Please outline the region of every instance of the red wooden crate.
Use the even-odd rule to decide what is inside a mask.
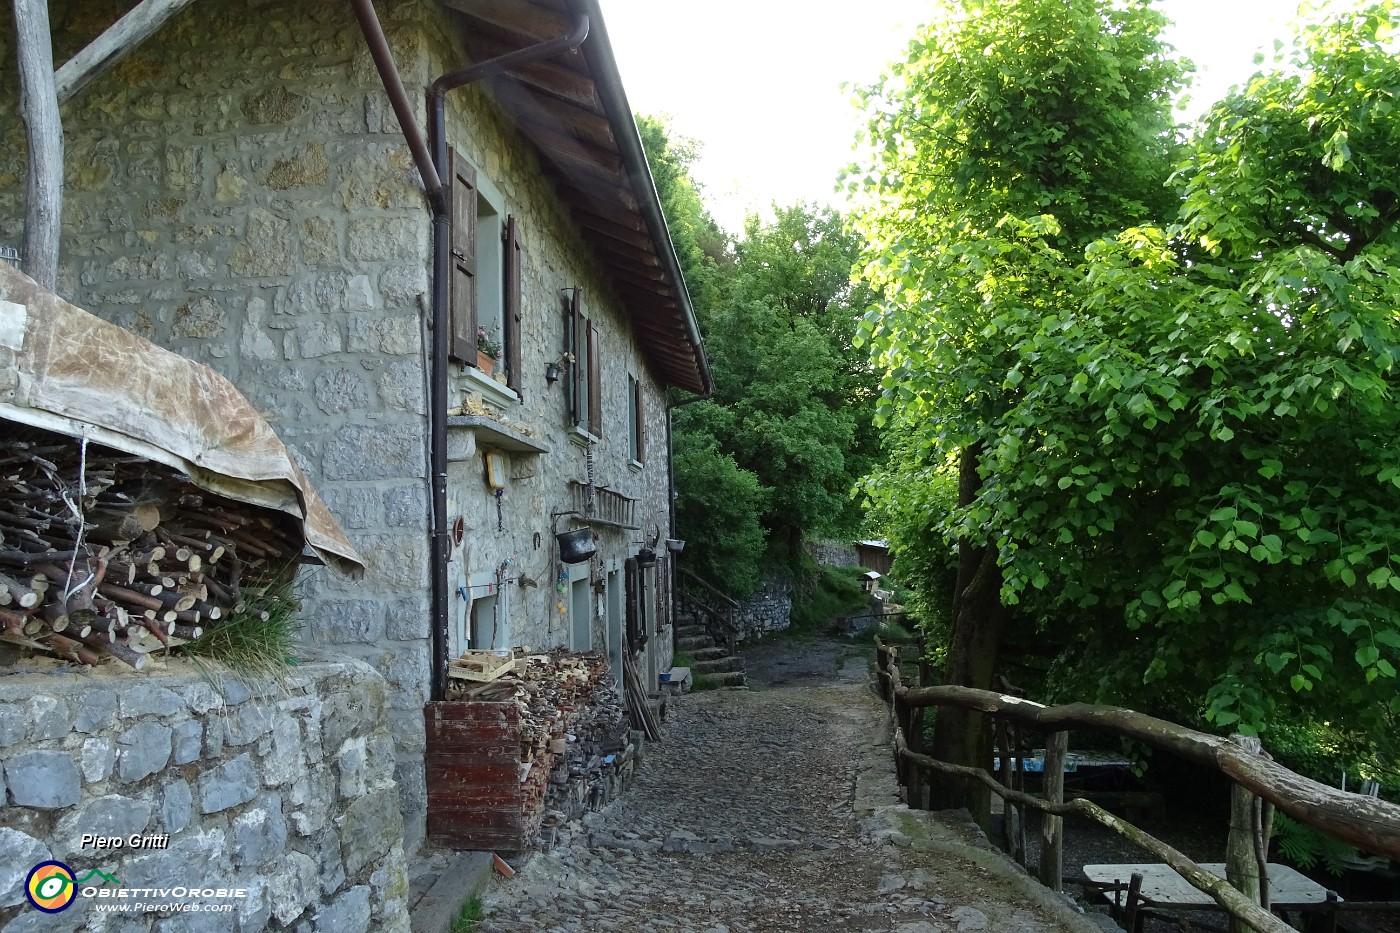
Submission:
[[[528,824],[537,821],[526,817],[527,794],[520,780],[520,719],[515,703],[439,701],[425,705],[425,722],[427,735],[426,768],[429,837],[460,849],[518,854],[526,849],[534,830]]]

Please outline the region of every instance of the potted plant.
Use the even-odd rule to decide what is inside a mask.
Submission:
[[[477,330],[477,359],[476,366],[483,374],[489,376],[493,374],[496,363],[500,359],[501,349],[500,344],[493,341],[488,335],[484,326],[479,326]]]

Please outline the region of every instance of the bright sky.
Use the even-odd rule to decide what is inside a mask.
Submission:
[[[602,0],[606,23],[630,103],[637,112],[670,116],[675,133],[698,140],[704,146],[695,174],[718,221],[733,232],[740,231],[745,213],[804,200],[843,206],[835,185],[837,173],[848,163],[859,117],[841,83],[867,84],[903,52],[914,31],[934,5],[928,0],[860,0],[856,3],[827,0],[711,0],[699,5],[657,0]],[[1194,114],[1254,73],[1253,56],[1260,48],[1271,54],[1273,39],[1285,37],[1296,0],[1161,0],[1161,7],[1177,25],[1165,38],[1199,68],[1189,112]]]

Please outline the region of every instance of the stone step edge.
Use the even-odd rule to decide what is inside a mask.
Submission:
[[[459,852],[449,863],[438,878],[410,912],[411,933],[449,933],[464,905],[485,888],[491,877],[492,865],[492,854],[487,852]]]

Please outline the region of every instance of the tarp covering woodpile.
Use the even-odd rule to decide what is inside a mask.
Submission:
[[[301,522],[308,547],[321,561],[354,578],[363,572],[362,561],[311,484],[265,419],[227,379],[208,367],[158,347],[146,339],[100,319],[48,292],[9,264],[0,261],[0,418],[91,441],[165,464],[185,473],[197,486],[230,499],[286,513]]]

